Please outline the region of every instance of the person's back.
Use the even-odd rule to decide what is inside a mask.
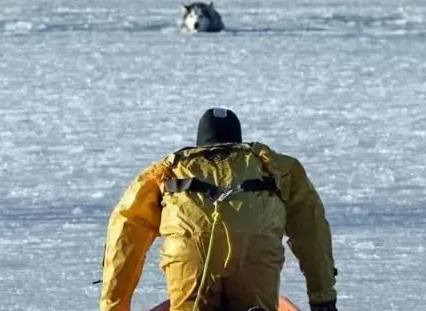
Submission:
[[[253,306],[258,306],[269,311],[277,311],[281,270],[284,260],[283,236],[288,235],[293,252],[299,260],[301,268],[306,278],[309,299],[312,310],[334,311],[336,297],[334,271],[330,232],[321,201],[299,161],[292,157],[276,153],[262,143],[242,143],[240,122],[232,111],[220,109],[208,109],[199,122],[196,147],[186,148],[172,154],[146,169],[131,185],[111,216],[105,257],[104,284],[101,305],[103,311],[129,311],[132,293],[141,273],[143,263],[139,258],[145,254],[157,234],[164,236],[161,265],[166,275],[171,311],[192,311],[196,302],[195,309],[203,311],[217,310],[244,311]],[[125,278],[132,273],[130,281]]]
[[[192,311],[198,290],[195,284],[200,282],[206,259],[208,247],[211,246],[213,259],[207,266],[208,274],[215,276],[208,279],[201,290],[203,296],[198,307],[202,310],[246,310],[256,304],[268,310],[275,310],[278,302],[278,291],[280,271],[284,260],[282,241],[286,218],[284,205],[277,194],[278,189],[275,180],[263,167],[263,163],[249,144],[233,144],[227,143],[187,149],[172,155],[170,161],[166,160],[171,170],[173,178],[165,179],[162,200],[163,206],[160,233],[166,237],[162,250],[162,267],[168,279],[168,288],[172,305],[171,310]],[[215,215],[220,218],[215,233],[211,231]],[[222,201],[216,201],[221,194],[230,194]],[[215,202],[218,206],[218,214],[215,214]],[[209,243],[211,234],[214,234],[212,244]]]

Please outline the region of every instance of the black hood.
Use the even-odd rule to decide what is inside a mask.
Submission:
[[[219,108],[211,108],[206,111],[199,120],[196,144],[198,146],[219,143],[228,143],[233,142],[238,143],[242,142],[241,126],[239,120],[235,113],[230,110]]]

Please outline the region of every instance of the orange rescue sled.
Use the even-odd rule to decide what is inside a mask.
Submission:
[[[279,299],[279,306],[278,311],[300,311],[300,310],[291,300],[284,296],[280,296]],[[170,300],[166,300],[149,310],[147,311],[169,311],[170,304]]]

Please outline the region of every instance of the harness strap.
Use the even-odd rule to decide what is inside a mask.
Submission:
[[[265,191],[276,192],[278,189],[274,178],[270,177],[267,177],[263,179],[252,179],[246,180],[240,183],[239,187],[240,187],[242,191],[248,192]]]
[[[213,198],[217,195],[219,188],[214,185],[208,183],[200,180],[196,178],[185,178],[181,179],[170,179],[164,182],[165,190],[167,192],[173,193],[177,193],[187,191],[198,192],[207,194],[209,197]]]
[[[218,195],[222,194],[226,192],[231,188],[220,188],[216,186],[206,182],[200,180],[196,178],[185,178],[183,179],[170,179],[164,182],[166,192],[175,193],[187,191],[197,192],[206,194],[214,201],[218,199]],[[244,180],[233,189],[232,193],[242,192],[254,192],[267,191],[275,193],[278,189],[275,182],[275,179],[271,177],[266,177],[263,179],[252,179]]]

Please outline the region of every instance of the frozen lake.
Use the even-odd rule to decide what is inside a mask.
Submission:
[[[424,311],[426,306],[426,3],[422,0],[388,0],[214,1],[229,31],[216,34],[183,35],[177,31],[178,1],[117,1],[3,0],[0,10],[0,282],[0,311],[98,310],[100,286],[90,284],[100,277],[100,267],[109,213],[130,181],[140,170],[169,152],[194,143],[197,122],[204,110],[214,106],[230,108],[238,114],[242,122],[244,141],[264,141],[277,151],[299,157],[325,203],[333,235],[336,264],[339,270],[337,287],[339,310],[401,310]],[[149,254],[143,277],[134,298],[134,310],[144,310],[166,297],[165,280],[158,268],[158,250],[161,240],[157,240]],[[282,290],[305,311],[308,307],[304,279],[289,251],[282,277]]]

